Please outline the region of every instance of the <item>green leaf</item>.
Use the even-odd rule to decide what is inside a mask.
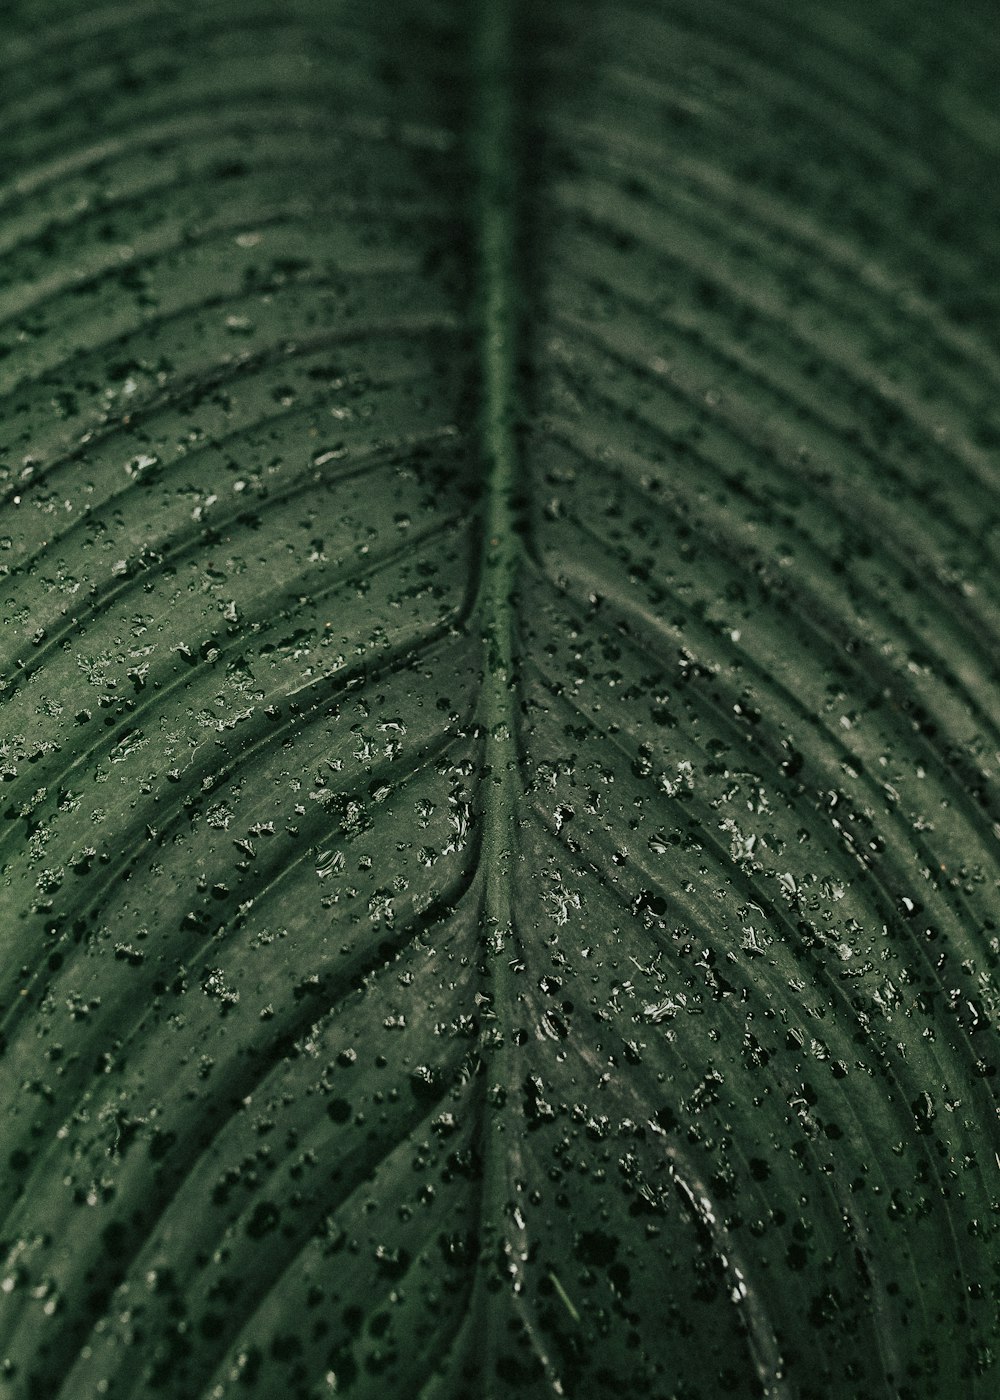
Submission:
[[[1000,1275],[997,1229],[998,475],[997,28],[986,3],[584,0],[393,3],[144,0],[104,9],[43,0],[5,6],[0,164],[1,703],[0,1395],[17,1400],[296,1397],[912,1400],[995,1395]]]

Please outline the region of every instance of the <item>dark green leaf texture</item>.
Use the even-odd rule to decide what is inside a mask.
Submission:
[[[1000,282],[996,14],[980,0],[574,0],[349,4],[326,0],[136,0],[128,6],[38,0],[3,5],[0,170],[2,732],[0,1393],[18,1400],[287,1397],[879,1400],[995,1396],[998,1324],[997,952]]]

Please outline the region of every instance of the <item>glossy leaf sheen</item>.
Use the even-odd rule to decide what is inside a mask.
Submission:
[[[140,0],[128,7],[41,0],[5,6],[0,184],[2,728],[0,1393],[22,1400],[146,1397],[748,1397],[972,1397],[997,1393],[997,709],[1000,383],[995,15],[988,4],[638,0],[353,5],[326,0]]]

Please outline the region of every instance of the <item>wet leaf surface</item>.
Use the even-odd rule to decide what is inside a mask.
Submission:
[[[305,0],[86,7],[46,0],[5,6],[0,159],[1,601],[0,1393],[19,1399],[318,1397],[946,1400],[995,1394],[1000,1276],[997,1225],[998,475],[997,31],[989,5],[662,0],[364,6]]]

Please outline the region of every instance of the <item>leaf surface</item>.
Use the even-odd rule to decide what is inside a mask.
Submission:
[[[96,8],[46,1],[5,7],[0,184],[2,726],[0,1391],[20,1400],[257,1396],[799,1398],[992,1396],[998,1319],[996,1045],[998,492],[995,32],[987,5],[671,2],[357,6],[304,0]]]

